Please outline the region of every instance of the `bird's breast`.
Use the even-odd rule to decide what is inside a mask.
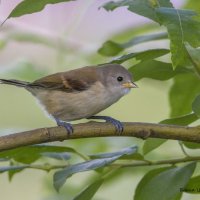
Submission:
[[[111,105],[115,102],[122,96],[118,94],[118,93],[114,91],[110,91],[109,89],[104,87],[100,82],[97,82],[88,89],[81,92],[77,92],[69,93],[61,91],[51,90],[41,90],[41,89],[36,92],[35,91],[35,96],[39,99],[40,103],[44,106],[47,112],[54,117],[58,118],[65,121],[70,121],[88,117],[93,115],[105,109]]]

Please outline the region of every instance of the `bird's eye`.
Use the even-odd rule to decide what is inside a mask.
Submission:
[[[117,76],[117,80],[120,82],[123,81],[123,77],[119,76],[118,78]]]

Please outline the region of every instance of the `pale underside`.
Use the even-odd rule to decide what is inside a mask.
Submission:
[[[65,121],[71,121],[89,117],[96,114],[105,109],[120,99],[124,95],[129,92],[129,89],[125,89],[121,92],[119,92],[119,88],[113,88],[110,91],[109,88],[105,88],[100,82],[96,82],[93,86],[91,86],[89,90],[85,90],[80,92],[79,91],[75,92],[67,92],[52,90],[51,91],[37,88],[33,88],[29,90],[33,95],[37,97],[39,101],[48,113],[55,118]]]

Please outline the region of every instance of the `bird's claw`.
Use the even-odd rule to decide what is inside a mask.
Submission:
[[[124,128],[122,123],[119,121],[115,119],[110,117],[106,117],[105,121],[106,119],[106,123],[107,122],[111,123],[115,126],[117,133],[121,134],[122,133]]]
[[[105,116],[92,116],[87,119],[101,119],[105,120],[105,121],[110,123],[114,125],[117,133],[120,134],[122,133],[124,128],[122,123],[119,121],[111,117]]]
[[[55,119],[57,123],[58,126],[61,126],[65,128],[69,136],[70,135],[73,133],[73,128],[71,124],[60,120],[59,119]]]

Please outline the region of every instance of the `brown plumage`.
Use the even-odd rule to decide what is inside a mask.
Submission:
[[[32,83],[28,84],[28,87],[43,88],[53,90],[58,90],[66,92],[82,91],[87,89],[97,80],[97,76],[96,71],[94,67],[86,67],[84,68],[78,69],[65,72],[62,72],[50,75],[37,80]]]

